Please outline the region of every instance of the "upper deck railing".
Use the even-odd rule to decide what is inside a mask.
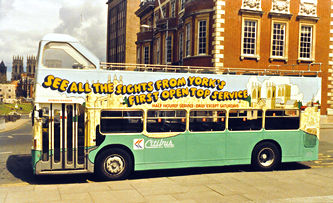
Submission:
[[[242,75],[256,75],[279,76],[293,76],[316,77],[321,76],[321,69],[322,63],[310,63],[306,65],[295,64],[291,65],[270,65],[266,68],[259,69],[253,68],[239,68],[217,67],[188,66],[170,65],[142,64],[136,64],[114,63],[109,63],[101,62],[101,69],[108,70],[132,71],[147,72],[163,72],[186,73],[191,73],[214,74],[219,74]]]

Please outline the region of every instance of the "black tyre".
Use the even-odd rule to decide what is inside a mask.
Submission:
[[[96,171],[101,178],[104,179],[111,180],[115,180],[124,179],[128,177],[133,170],[133,164],[131,156],[124,150],[117,148],[113,149],[110,149],[106,150],[99,155],[96,160]]]
[[[259,170],[266,171],[274,170],[280,163],[281,159],[281,155],[279,150],[277,146],[274,144],[270,142],[264,142],[255,146],[255,147],[252,153],[252,165],[255,169]]]

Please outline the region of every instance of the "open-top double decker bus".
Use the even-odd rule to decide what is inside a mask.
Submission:
[[[318,146],[321,88],[320,70],[304,70],[262,69],[258,70],[154,65],[126,64],[100,64],[99,60],[75,39],[67,35],[49,34],[39,44],[34,104],[32,162],[34,174],[90,173],[95,172],[108,179],[118,179],[127,177],[133,170],[141,170],[250,164],[260,170],[272,170],[282,162],[288,162],[316,160],[318,156]]]

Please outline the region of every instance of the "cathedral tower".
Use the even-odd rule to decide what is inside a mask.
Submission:
[[[23,57],[19,56],[13,57],[12,70],[12,76],[11,80],[13,81],[14,80],[19,80],[20,78],[21,73],[23,73]]]
[[[34,76],[35,72],[36,64],[36,57],[34,56],[28,56],[27,58],[27,62],[26,71],[28,76]]]

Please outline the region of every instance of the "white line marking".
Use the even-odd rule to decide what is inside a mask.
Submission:
[[[8,138],[12,138],[11,139],[15,137],[11,136],[8,136]]]
[[[11,154],[13,152],[0,152],[0,156],[2,154]]]

